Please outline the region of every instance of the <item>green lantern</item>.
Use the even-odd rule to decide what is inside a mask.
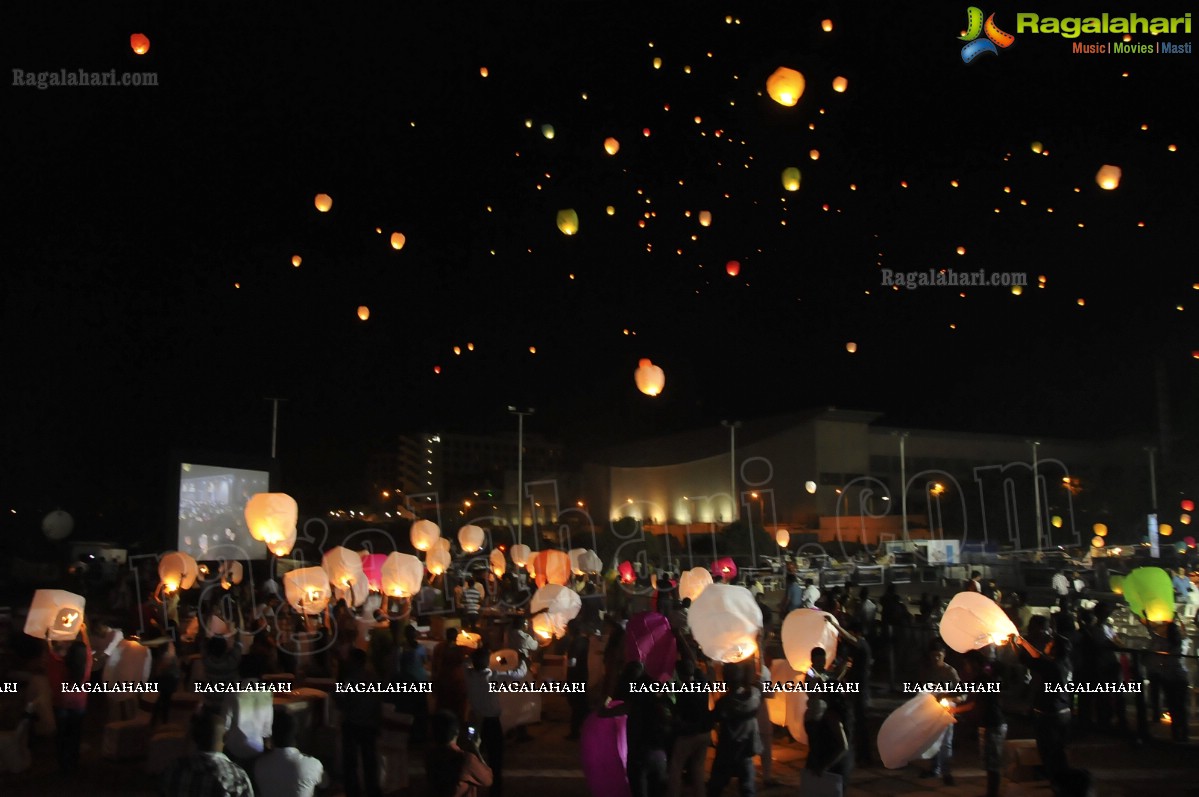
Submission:
[[[1173,583],[1169,575],[1163,568],[1143,567],[1132,571],[1124,580],[1124,595],[1131,612],[1135,615],[1151,622],[1169,622],[1173,620],[1175,611]]]

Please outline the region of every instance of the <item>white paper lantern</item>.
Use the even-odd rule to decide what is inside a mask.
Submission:
[[[679,583],[679,595],[680,599],[690,598],[693,604],[706,588],[714,582],[708,568],[696,567],[682,573]]]
[[[219,569],[219,574],[222,587],[227,590],[233,586],[241,583],[244,576],[244,569],[242,563],[234,560],[222,562]]]
[[[790,537],[788,530],[784,529],[780,529],[776,531],[775,539],[777,544],[781,547],[785,548],[789,545]]]
[[[40,589],[35,591],[24,628],[26,634],[42,639],[49,639],[55,641],[69,641],[75,639],[84,620],[85,600],[82,596],[63,590]]]
[[[494,672],[501,673],[511,672],[517,668],[520,664],[520,658],[518,652],[512,649],[504,649],[493,653],[490,658],[489,666]]]
[[[584,575],[585,571],[582,568],[582,559],[587,553],[587,549],[579,548],[573,548],[568,553],[571,572],[575,575]]]
[[[478,649],[482,643],[482,638],[480,634],[467,631],[460,631],[454,643],[458,646],[472,650]]]
[[[421,519],[415,522],[412,526],[410,534],[410,538],[414,548],[420,551],[427,552],[435,545],[440,536],[440,529],[436,524],[430,521]]]
[[[801,673],[806,673],[811,667],[811,652],[814,647],[822,647],[826,653],[826,661],[831,663],[836,657],[838,637],[836,631],[826,620],[833,615],[814,609],[795,609],[788,613],[783,623],[781,633],[784,652],[791,667]]]
[[[602,573],[603,565],[602,559],[593,551],[589,550],[580,557],[580,565],[584,574],[592,575]]]
[[[268,546],[286,539],[295,532],[298,518],[298,505],[291,496],[281,493],[260,493],[252,496],[246,505],[244,516],[251,535],[254,539],[265,542]]]
[[[45,537],[52,541],[63,540],[73,532],[73,517],[65,511],[56,509],[47,514],[42,520],[42,530]]]
[[[535,639],[539,642],[541,646],[547,646],[554,636],[554,630],[552,621],[547,614],[539,614],[532,617],[531,623],[531,627]]]
[[[550,584],[565,585],[569,583],[571,574],[571,563],[569,555],[565,552],[557,550],[546,550],[538,553],[533,562],[536,583],[540,587]]]
[[[448,569],[451,562],[451,557],[449,553],[437,546],[435,549],[428,552],[426,556],[425,566],[432,575],[441,575]]]
[[[498,578],[503,576],[506,571],[506,561],[503,551],[494,548],[489,557],[489,565],[494,575]]]
[[[762,628],[762,613],[752,594],[744,587],[722,584],[712,584],[704,590],[691,606],[688,617],[693,635],[706,656],[726,663],[739,662],[751,656],[756,651],[758,638]]]
[[[939,741],[946,728],[955,723],[954,716],[929,693],[923,693],[906,702],[887,717],[880,729],[878,736],[878,748],[882,762],[887,769],[900,768],[921,757]]]
[[[1017,629],[1005,612],[990,598],[975,592],[959,592],[951,601],[940,622],[940,634],[947,645],[957,652],[964,653],[993,644],[1002,644],[1012,635],[1017,633]]]
[[[552,637],[560,638],[565,635],[567,623],[578,615],[582,606],[580,596],[573,590],[564,586],[553,584],[548,584],[538,589],[532,598],[529,609],[530,613],[535,614],[544,610],[549,619]]]
[[[529,545],[517,544],[511,547],[510,553],[513,564],[519,567],[525,567],[532,553]]]
[[[285,574],[283,578],[286,598],[289,605],[298,612],[308,615],[317,615],[328,606],[332,593],[325,568],[314,566],[291,571]]]
[[[425,569],[424,564],[414,555],[396,552],[391,552],[385,561],[381,569],[382,588],[384,593],[393,597],[413,597],[418,593],[422,585]]]
[[[344,599],[352,606],[358,606],[365,602],[369,592],[369,582],[364,571],[361,557],[357,553],[338,545],[326,552],[322,559],[322,566],[325,570],[337,598]]]
[[[469,524],[464,526],[459,530],[458,537],[459,543],[465,553],[473,553],[481,550],[484,544],[486,537],[485,531],[479,526]]]
[[[639,361],[639,365],[634,374],[636,386],[640,392],[649,396],[658,396],[664,388],[665,378],[662,368],[652,363],[650,359],[644,358]]]
[[[293,549],[297,539],[297,531],[294,527],[287,536],[273,543],[267,543],[268,548],[272,554],[278,557],[283,557],[288,555]]]
[[[183,552],[176,551],[166,553],[159,562],[158,569],[159,575],[165,590],[171,592],[190,589],[195,583],[199,575],[199,566],[193,557]]]

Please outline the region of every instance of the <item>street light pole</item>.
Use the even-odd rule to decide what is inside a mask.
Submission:
[[[518,416],[518,457],[517,490],[517,544],[521,543],[523,532],[523,488],[523,420],[526,415],[531,415],[536,411],[532,408],[519,409],[510,405],[507,411]]]
[[[733,505],[732,509],[733,513],[732,521],[736,522],[739,518],[739,510],[740,498],[737,491],[735,448],[735,435],[736,429],[742,426],[741,421],[735,421],[721,420],[722,426],[728,428],[730,433],[730,497]]]
[[[909,539],[908,528],[907,497],[906,460],[906,440],[909,435],[905,430],[904,432],[894,432],[899,438],[900,465],[901,473],[901,508],[903,537],[905,542]]]
[[[271,440],[271,457],[272,461],[276,459],[277,427],[278,427],[278,409],[280,401],[285,401],[288,399],[273,397],[267,397],[265,400],[272,402],[273,406]]]
[[[1031,441],[1033,456],[1032,470],[1034,485],[1035,517],[1035,522],[1037,545],[1038,549],[1043,547],[1041,502],[1039,488],[1038,465],[1038,453],[1039,441]]]

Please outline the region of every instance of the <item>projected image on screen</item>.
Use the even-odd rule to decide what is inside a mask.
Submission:
[[[248,531],[244,516],[245,505],[255,493],[269,492],[269,476],[268,472],[186,463],[182,463],[180,474],[178,549],[190,554],[198,560],[266,558],[265,544],[253,539]]]

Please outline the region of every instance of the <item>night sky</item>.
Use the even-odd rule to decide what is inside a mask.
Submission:
[[[965,3],[439,3],[336,4],[6,4],[0,14],[6,64],[10,70],[157,71],[155,88],[4,88],[6,220],[0,286],[3,424],[0,505],[31,519],[58,505],[80,516],[140,518],[170,502],[178,451],[266,459],[270,442],[270,396],[280,396],[280,487],[298,496],[360,498],[366,457],[405,430],[512,431],[509,403],[537,407],[527,429],[564,440],[576,461],[607,442],[820,405],[883,411],[888,424],[1066,436],[1155,435],[1162,405],[1182,457],[1196,436],[1199,264],[1196,258],[1196,55],[1072,55],[1068,38],[1022,34],[1009,49],[962,63]],[[880,286],[881,269],[1026,271],[1030,283],[1018,297],[1005,288],[893,290]],[[1183,3],[987,5],[1000,28],[1015,34],[1015,12],[1176,14]],[[790,109],[765,96],[766,78],[780,65],[803,72],[807,90]],[[655,399],[637,393],[632,374],[643,356],[665,369],[666,391]],[[1123,169],[1118,189],[1103,191],[1094,177],[1104,163]],[[555,219],[567,207],[578,212],[578,234],[562,235]],[[785,192],[779,175],[793,165],[803,172],[800,191]],[[149,36],[149,53],[133,54],[130,34]],[[328,214],[313,207],[318,192],[334,198]]]

